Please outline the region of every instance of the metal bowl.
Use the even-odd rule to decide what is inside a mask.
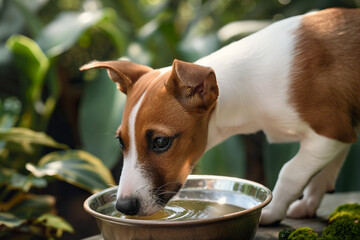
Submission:
[[[87,212],[95,218],[104,240],[143,240],[147,239],[164,240],[186,240],[235,239],[247,240],[253,239],[257,229],[262,208],[266,206],[271,201],[272,197],[271,191],[260,184],[250,181],[242,179],[230,177],[205,175],[190,175],[186,183],[173,199],[199,200],[226,203],[246,209],[241,211],[235,212],[218,217],[202,219],[178,221],[143,220],[131,219],[123,219],[102,214],[100,210],[106,203],[113,202],[116,197],[116,187],[106,189],[89,197],[84,203],[84,207]]]

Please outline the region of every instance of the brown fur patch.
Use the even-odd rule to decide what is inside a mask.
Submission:
[[[174,60],[173,65],[173,70],[170,77],[166,83],[166,87],[170,94],[174,95],[177,99],[188,111],[200,113],[206,111],[212,107],[218,97],[219,92],[214,71],[209,67],[200,66],[195,64],[182,61],[178,60]]]
[[[123,61],[93,61],[80,67],[81,71],[90,69],[95,68],[104,68],[108,70],[108,74],[111,80],[117,83],[119,90],[126,94],[128,88],[132,85],[140,78],[144,75],[152,70],[151,68],[143,65],[138,64],[128,61]]]
[[[178,191],[179,187],[184,183],[188,175],[205,150],[207,141],[207,132],[210,110],[201,114],[192,113],[186,110],[176,98],[166,89],[165,84],[170,75],[169,72],[154,80],[148,86],[142,103],[139,110],[135,127],[136,129],[136,139],[139,162],[146,171],[146,173],[150,175],[155,187],[154,192],[157,188],[161,192],[170,192],[162,199],[166,200]],[[148,145],[147,134],[149,130],[153,132],[153,138],[158,137],[175,137],[168,151],[161,153],[157,153],[151,150]]]
[[[128,152],[130,143],[130,138],[128,134],[129,132],[129,125],[128,121],[130,113],[145,91],[149,82],[150,82],[160,74],[160,72],[158,71],[151,71],[143,76],[136,82],[132,85],[131,85],[127,91],[127,98],[123,113],[122,121],[121,124],[117,130],[116,133],[117,136],[121,135],[125,148],[124,152],[125,154]]]
[[[328,9],[317,13],[304,16],[300,27],[296,33],[298,40],[295,50],[294,64],[292,70],[292,80],[290,88],[290,102],[293,104],[303,120],[307,122],[316,133],[331,138],[348,143],[355,142],[357,137],[354,127],[359,124],[360,118],[360,9]]]

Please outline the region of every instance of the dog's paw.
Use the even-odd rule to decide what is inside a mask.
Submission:
[[[284,214],[281,214],[281,211],[273,211],[269,208],[264,208],[261,214],[260,219],[260,225],[274,225],[279,224],[282,219],[284,218]]]
[[[302,200],[298,200],[292,203],[289,208],[286,215],[291,218],[297,218],[314,217],[316,213],[316,210],[318,205],[316,201],[312,201],[311,199],[300,199]]]

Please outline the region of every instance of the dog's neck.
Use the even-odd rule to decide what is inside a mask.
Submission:
[[[292,50],[295,43],[293,34],[298,26],[298,20],[296,16],[285,21],[276,23],[266,29],[227,46],[212,54],[197,61],[196,64],[212,67],[215,71],[219,88],[219,96],[217,104],[213,112],[209,123],[208,140],[207,150],[234,134],[246,134],[256,132],[260,130],[265,130],[267,121],[276,116],[268,115],[266,106],[271,104],[273,108],[278,105],[279,109],[283,108],[281,101],[287,95],[286,91],[288,87],[288,79],[290,75],[290,68],[293,54],[289,54]],[[271,131],[271,127],[267,130]]]
[[[248,75],[252,73],[250,65],[246,60],[251,58],[252,53],[244,53],[244,59],[240,58],[236,60],[238,65],[236,71],[229,71],[233,66],[232,60],[228,59],[227,52],[226,50],[231,50],[225,48],[199,61],[196,63],[212,67],[215,71],[219,90],[219,96],[215,108],[212,113],[210,118],[208,130],[208,140],[207,149],[209,149],[233,135],[237,133],[251,133],[259,130],[258,125],[252,120],[255,109],[245,106],[248,104],[254,106],[255,96],[251,92],[249,82],[253,78]],[[239,42],[231,45],[234,48],[239,48]],[[224,59],[224,61],[219,61],[219,59]]]

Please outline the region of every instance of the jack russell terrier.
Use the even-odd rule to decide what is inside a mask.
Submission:
[[[351,144],[357,140],[360,124],[360,9],[329,9],[290,18],[277,22],[258,32],[231,44],[193,63],[175,60],[171,67],[156,69],[126,61],[95,61],[82,66],[81,70],[104,68],[108,70],[109,77],[116,83],[119,90],[127,95],[122,122],[116,133],[124,159],[117,195],[116,209],[128,215],[150,215],[162,208],[180,189],[195,165],[205,151],[235,134],[248,134],[263,130],[270,142],[300,141],[300,151],[281,168],[273,193],[273,201],[263,210],[260,221],[264,225],[282,220],[286,215],[295,218],[314,215],[325,193],[334,189],[336,179]]]

